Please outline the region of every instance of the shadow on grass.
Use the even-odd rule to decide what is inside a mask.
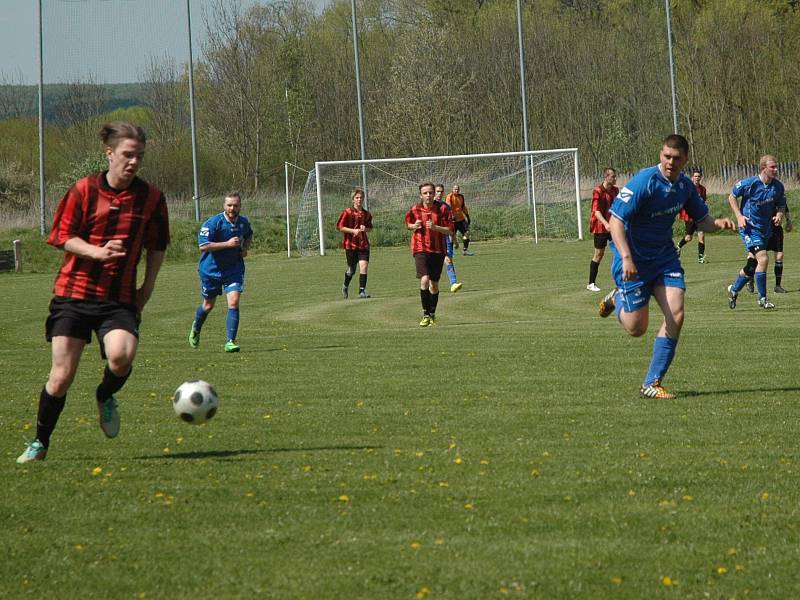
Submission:
[[[686,390],[688,391],[677,391],[678,397],[696,397],[718,395],[753,393],[782,392],[795,392],[800,391],[800,386],[786,386],[784,387],[764,387],[745,389],[740,388],[736,389],[700,391]]]
[[[250,449],[226,450],[193,451],[191,452],[173,452],[156,455],[147,455],[132,457],[136,460],[186,460],[212,458],[227,458],[255,454],[301,452],[371,450],[381,449],[383,447],[377,446],[329,446],[325,447],[278,448]]]

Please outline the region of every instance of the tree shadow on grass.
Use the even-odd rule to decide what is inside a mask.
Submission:
[[[800,386],[785,386],[783,387],[769,387],[747,388],[729,389],[711,390],[705,391],[687,390],[677,391],[678,397],[696,397],[718,395],[740,394],[753,393],[784,392],[795,392],[800,391]]]
[[[381,449],[381,446],[329,446],[325,447],[276,448],[255,448],[231,450],[217,450],[182,452],[172,452],[155,455],[145,455],[133,457],[136,460],[187,460],[212,458],[223,459],[254,454],[267,454],[295,452],[300,453],[326,451],[374,450]]]

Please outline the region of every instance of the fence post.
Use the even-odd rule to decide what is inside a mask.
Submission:
[[[15,270],[16,273],[21,273],[23,269],[22,248],[22,241],[18,239],[13,241],[14,258]]]

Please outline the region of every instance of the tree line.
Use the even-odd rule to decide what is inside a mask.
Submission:
[[[212,0],[205,23],[207,39],[194,68],[201,189],[218,191],[233,187],[254,191],[282,187],[284,160],[309,168],[315,161],[360,158],[350,0],[335,0],[319,13],[309,0],[276,0],[245,9],[233,0]],[[358,0],[357,9],[367,156],[373,158],[513,151],[523,149],[522,117],[515,0]],[[628,172],[655,161],[659,140],[673,129],[665,9],[663,0],[527,0],[522,7],[530,149],[579,147],[582,172],[594,176],[607,164]],[[714,173],[722,164],[754,163],[761,154],[771,153],[786,161],[800,158],[800,7],[796,0],[671,0],[680,130],[690,140],[693,162]],[[151,137],[144,175],[171,193],[192,193],[187,65],[155,57],[140,78],[136,106],[109,110],[110,88],[94,80],[66,83],[46,127],[47,180],[60,186],[99,162],[96,130],[108,118],[127,118],[145,125]],[[23,197],[27,184],[36,190],[38,166],[36,123],[20,91],[7,77],[0,88],[0,203]]]

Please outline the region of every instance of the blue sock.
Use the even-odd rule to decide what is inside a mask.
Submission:
[[[664,336],[655,337],[653,348],[653,352],[650,365],[644,381],[644,385],[648,385],[652,384],[656,381],[662,381],[675,355],[678,340]]]
[[[622,291],[618,289],[614,297],[615,305],[615,312],[618,322],[621,322],[620,314],[622,310]]]
[[[194,327],[195,331],[200,332],[205,321],[209,313],[203,310],[203,305],[201,304],[196,308]]]
[[[239,322],[239,309],[228,308],[227,315],[226,323],[227,331],[227,336],[229,341],[235,341],[237,335]]]
[[[746,276],[739,274],[737,278],[732,285],[732,289],[736,294],[744,287],[748,280]]]
[[[767,295],[767,283],[766,285],[767,277],[767,272],[755,272],[755,280],[756,286],[758,290],[759,298],[765,298]]]
[[[455,284],[457,281],[454,265],[451,263],[446,265],[447,272],[451,285]]]

